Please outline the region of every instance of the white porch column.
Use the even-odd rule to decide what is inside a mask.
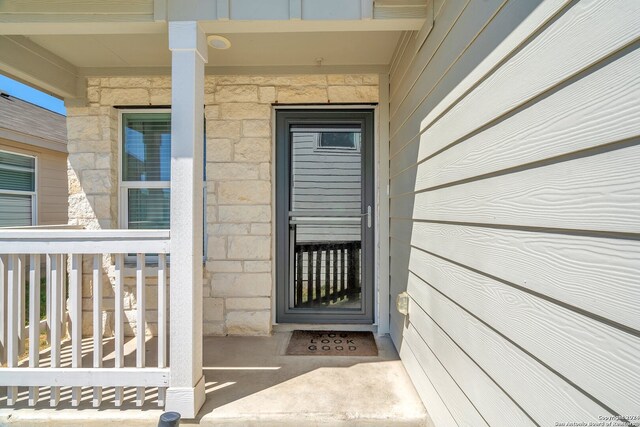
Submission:
[[[172,52],[172,117],[171,190],[171,254],[170,307],[170,384],[166,397],[166,410],[179,412],[183,418],[195,418],[205,399],[202,365],[202,330],[203,324],[202,301],[203,261],[203,138],[204,116],[204,66],[207,61],[207,44],[205,35],[196,21],[169,22],[169,47]]]

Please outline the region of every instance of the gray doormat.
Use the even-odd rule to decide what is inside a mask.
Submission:
[[[372,332],[348,331],[315,331],[293,330],[286,353],[288,355],[337,356],[378,356],[378,351],[377,346]]]

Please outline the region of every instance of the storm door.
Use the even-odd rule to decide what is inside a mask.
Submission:
[[[374,200],[373,157],[373,110],[279,110],[276,119],[276,207],[277,235],[276,239],[277,323],[373,323],[374,222],[373,215]]]

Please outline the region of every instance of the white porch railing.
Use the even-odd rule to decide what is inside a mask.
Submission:
[[[166,255],[170,250],[169,231],[107,230],[30,229],[10,230],[0,230],[0,365],[0,386],[7,386],[7,405],[14,405],[17,401],[20,387],[28,387],[28,405],[35,405],[39,400],[39,387],[50,387],[49,400],[52,407],[60,403],[60,387],[72,387],[71,403],[74,407],[80,404],[83,387],[93,387],[93,406],[101,406],[102,392],[105,387],[115,387],[114,400],[116,406],[122,405],[124,398],[124,387],[136,387],[136,405],[141,406],[145,399],[145,387],[158,387],[158,405],[164,406],[165,391],[169,384],[169,369],[167,363],[167,286]],[[145,280],[151,270],[155,276],[156,269],[146,268],[146,254],[157,255],[157,284],[158,288],[157,315],[157,364],[151,368],[145,364],[146,341],[145,331],[146,317],[146,292]],[[125,259],[126,254],[135,254],[136,311],[135,366],[125,367],[125,320],[124,301]],[[114,346],[113,359],[108,362],[114,367],[103,367],[103,277],[105,273],[104,255],[113,255],[115,262],[106,264],[111,273],[114,289]],[[92,339],[85,340],[83,349],[82,323],[83,313],[83,257],[91,272]],[[46,283],[46,319],[40,323],[41,265],[46,265],[44,275]],[[42,324],[47,333],[48,356],[45,360],[39,345]],[[72,348],[70,360],[61,359],[62,343]],[[88,341],[93,360],[83,360]],[[28,341],[28,357],[22,354]],[[68,314],[64,307],[68,299]]]

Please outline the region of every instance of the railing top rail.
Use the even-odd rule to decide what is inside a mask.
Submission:
[[[50,230],[59,229],[65,229],[80,230],[86,228],[81,225],[73,224],[53,224],[51,225],[41,225],[29,226],[7,227],[0,227],[0,231],[7,230],[28,230],[32,229],[37,230],[45,230],[52,229]]]
[[[34,254],[57,253],[80,253],[84,254],[101,253],[170,253],[170,230],[100,230],[48,229],[1,229],[0,234],[0,254]]]
[[[170,230],[140,230],[118,229],[88,230],[90,229],[46,229],[36,228],[14,229],[6,228],[0,230],[0,239],[22,237],[35,239],[44,238],[61,238],[66,239],[89,238],[93,238],[116,239],[114,238],[127,239],[149,238],[156,239],[170,238]]]

